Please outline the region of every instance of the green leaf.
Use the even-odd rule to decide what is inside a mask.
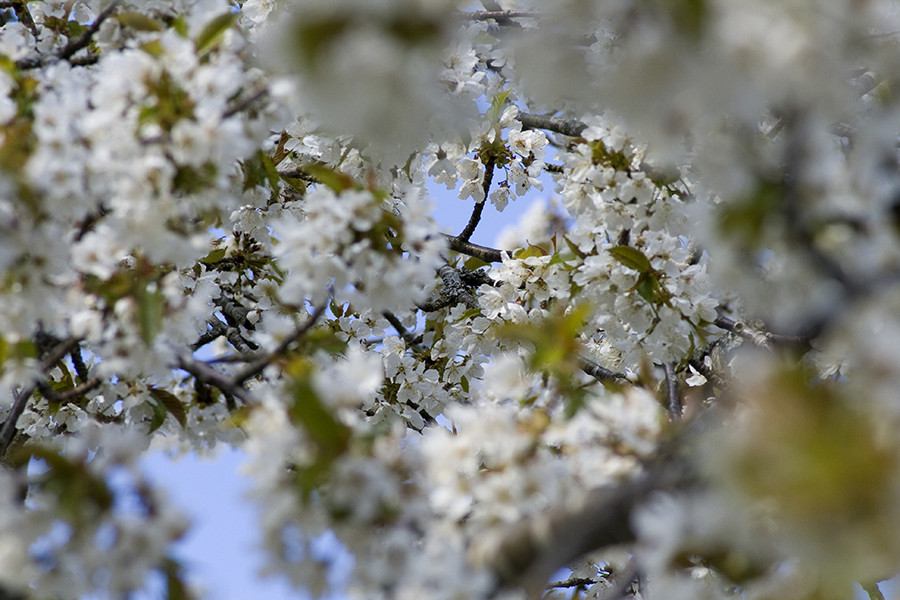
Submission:
[[[189,33],[187,21],[184,15],[180,14],[173,20],[171,26],[174,31],[181,37],[186,39]]]
[[[669,10],[672,20],[680,32],[690,39],[699,39],[702,34],[708,18],[709,8],[707,5],[707,0],[663,0]]]
[[[279,181],[281,178],[271,158],[265,153],[261,151],[257,151],[254,155],[243,161],[241,165],[244,177],[243,192],[260,185],[268,184],[274,190],[279,190]],[[284,181],[288,181],[286,177]]]
[[[333,463],[349,447],[352,431],[337,419],[335,414],[324,405],[312,386],[313,365],[306,358],[299,358],[286,366],[285,371],[293,380],[292,391],[292,402],[288,412],[292,421],[301,426],[316,449],[314,460],[310,463],[298,466],[297,483],[304,495],[311,493],[325,478]]]
[[[388,22],[384,28],[394,39],[403,44],[411,47],[427,45],[440,39],[442,31],[442,25],[437,19],[427,19],[420,15],[414,15],[397,12],[392,20]]]
[[[351,176],[321,164],[313,164],[303,168],[303,170],[316,180],[325,185],[337,193],[347,190],[354,189],[358,187]]]
[[[763,247],[765,243],[764,236],[772,220],[776,218],[783,205],[782,201],[786,193],[785,184],[779,181],[760,180],[753,191],[745,197],[723,204],[718,216],[718,224],[720,232],[734,243],[746,249]]]
[[[166,577],[166,600],[190,600],[194,597],[183,580],[183,568],[181,564],[172,558],[166,558],[163,563],[162,570]]]
[[[123,12],[117,12],[113,17],[122,25],[138,31],[163,31],[163,26],[161,22],[148,16],[144,13],[135,11],[125,11]]]
[[[503,109],[512,91],[513,90],[505,90],[494,95],[491,105],[486,114],[489,121],[496,124],[498,122]]]
[[[148,388],[150,393],[166,411],[168,414],[172,415],[182,428],[187,427],[187,414],[183,403],[174,395],[166,390],[151,386]]]
[[[469,383],[468,379],[464,376],[463,375],[460,379],[460,384],[462,389],[464,393],[468,394],[469,392]]]
[[[0,336],[0,368],[9,358],[14,358],[18,359],[25,358],[37,358],[38,354],[37,347],[33,341],[27,340],[23,340],[15,342],[11,342]]]
[[[527,248],[523,248],[516,250],[513,254],[513,258],[518,259],[525,259],[531,257],[540,257],[545,256],[548,254],[547,250],[540,246],[532,244],[529,244]]]
[[[56,366],[60,372],[60,376],[59,380],[51,381],[50,385],[53,390],[58,393],[62,393],[74,388],[76,384],[70,371],[64,361],[57,361]]]
[[[158,58],[162,56],[164,52],[163,46],[159,39],[154,39],[140,45],[139,47],[142,51],[151,56],[155,58]]]
[[[281,180],[282,180],[286,183],[293,189],[301,194],[305,194],[307,190],[307,183],[303,179],[291,177],[281,176]]]
[[[470,257],[465,261],[463,266],[467,269],[471,271],[475,271],[478,269],[489,265],[490,264],[476,257]]]
[[[212,19],[204,28],[200,33],[195,40],[195,46],[197,54],[201,56],[205,54],[221,41],[225,32],[233,26],[239,17],[239,13],[235,13],[228,11]]]
[[[137,295],[139,326],[141,337],[148,346],[152,344],[162,325],[165,301],[162,291],[158,289],[155,283],[151,283],[141,289]]]
[[[227,248],[215,248],[208,254],[203,258],[199,261],[208,265],[212,265],[217,263],[224,259],[227,253]]]
[[[187,193],[195,193],[200,192],[214,186],[217,170],[216,164],[210,161],[197,168],[190,166],[179,166],[176,170],[172,180],[174,190]]]
[[[32,458],[45,461],[47,472],[33,482],[38,489],[56,500],[61,514],[71,525],[77,527],[94,521],[98,514],[104,514],[113,507],[114,495],[102,477],[92,472],[83,462],[71,460],[60,455],[55,449],[35,444],[23,448]]]
[[[649,259],[639,250],[629,246],[621,245],[609,249],[610,254],[623,265],[640,273],[645,274],[650,273],[652,269]]]
[[[324,351],[334,355],[344,352],[347,347],[347,342],[338,337],[335,332],[323,327],[319,327],[308,331],[300,342],[303,348],[308,348],[310,353],[317,351]]]
[[[71,20],[67,22],[67,29],[68,37],[71,39],[77,38],[86,32],[89,28],[88,26],[80,23],[77,21]]]
[[[159,401],[154,398],[148,402],[152,409],[152,415],[150,424],[149,433],[152,433],[159,429],[163,424],[168,413],[163,405]]]
[[[642,276],[635,287],[635,289],[644,300],[650,304],[654,304],[655,298],[653,278],[648,276]]]
[[[308,68],[314,67],[316,61],[327,49],[329,45],[339,38],[350,25],[349,19],[344,16],[337,15],[333,17],[314,20],[300,18],[293,30],[293,35],[294,49]]]
[[[580,248],[565,235],[562,236],[562,237],[571,252],[575,255],[582,259],[586,258],[587,254],[579,249]]]
[[[17,173],[23,170],[36,145],[34,136],[32,132],[32,121],[28,119],[15,119],[10,124],[0,128],[0,134],[2,134],[2,141],[0,141],[0,168],[10,173]],[[34,102],[23,95],[18,97],[19,114],[30,112]]]
[[[663,304],[668,302],[671,297],[671,293],[663,286],[657,273],[652,272],[647,274],[643,274],[633,288],[644,300],[651,304]]]
[[[473,317],[480,316],[482,312],[480,307],[475,307],[467,309],[463,312],[456,322],[461,322]]]
[[[194,102],[189,94],[181,88],[169,72],[163,71],[157,79],[146,81],[147,87],[146,103],[140,109],[138,115],[138,123],[142,125],[153,123],[157,124],[168,133],[180,119],[189,119],[194,117]]]

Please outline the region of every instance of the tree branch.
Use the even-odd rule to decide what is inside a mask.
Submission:
[[[34,382],[17,391],[13,389],[13,404],[8,417],[0,429],[0,459],[4,456],[17,431],[17,423],[24,411],[31,396],[38,385]],[[38,370],[42,377],[58,362],[77,347],[78,341],[70,338],[58,343],[46,353],[41,362]]]
[[[8,2],[4,3],[6,7],[13,7],[16,15],[20,22],[25,25],[36,39],[38,38],[38,29],[28,8],[26,0],[19,0],[14,2]]]
[[[538,129],[543,129],[571,137],[579,137],[588,126],[580,121],[527,113],[519,113],[517,118],[525,128]]]
[[[103,11],[102,10],[94,21],[79,37],[72,39],[62,48],[53,53],[55,57],[63,60],[67,60],[80,50],[88,46],[104,21],[109,17],[123,0],[113,0]],[[28,69],[35,68],[41,65],[43,57],[29,59],[24,59],[16,62],[16,66],[22,69]]]
[[[43,397],[52,402],[61,403],[65,402],[82,395],[100,386],[104,381],[96,377],[63,392],[57,392],[47,383],[43,381],[37,381],[36,386]]]
[[[494,162],[491,158],[485,165],[485,173],[483,181],[483,187],[484,199],[480,202],[476,202],[468,223],[464,229],[455,239],[465,242],[468,242],[480,221],[483,210],[488,198],[488,194],[492,181],[494,169]]]
[[[579,120],[526,113],[519,113],[517,118],[525,128],[542,129],[571,137],[580,137],[588,125]],[[639,165],[639,171],[643,173],[652,181],[660,185],[677,182],[681,174],[674,168],[659,167],[643,162]],[[548,165],[545,170],[553,172],[562,172],[562,167],[555,165]],[[686,190],[679,192],[683,195],[689,194]]]
[[[421,336],[417,337],[411,333],[403,325],[394,313],[388,310],[387,310],[382,313],[391,325],[391,327],[397,330],[397,333],[403,340],[409,348],[421,348]]]
[[[268,89],[263,88],[238,101],[234,104],[226,108],[222,115],[223,120],[229,118],[246,109],[258,100],[264,97],[268,94]]]
[[[206,321],[210,328],[200,336],[191,346],[191,350],[195,351],[221,336],[226,335],[227,330],[227,326],[217,318],[214,317]]]
[[[589,359],[584,357],[579,357],[579,366],[583,372],[593,377],[602,383],[627,383],[628,380],[625,374],[615,372],[599,365]]]
[[[668,362],[663,365],[665,374],[667,397],[667,405],[669,417],[673,422],[679,421],[682,417],[683,409],[676,376],[674,363]]]
[[[443,291],[444,295],[456,302],[462,302],[469,308],[478,308],[478,303],[460,276],[459,272],[448,264],[445,264],[437,271],[444,284]]]
[[[84,33],[74,40],[70,40],[69,43],[56,55],[62,59],[67,59],[90,44],[94,35],[99,29],[103,22],[110,17],[119,4],[121,4],[122,0],[113,0],[104,10],[100,12],[95,20]]]
[[[444,234],[448,241],[448,247],[452,250],[466,255],[475,257],[489,263],[502,261],[502,251],[495,249],[471,243],[465,240],[461,240],[456,237]]]
[[[533,18],[541,16],[541,13],[536,11],[515,11],[491,10],[489,11],[477,11],[466,14],[467,18],[474,20],[497,20],[498,22],[516,18]]]
[[[668,452],[649,465],[645,471],[633,479],[622,483],[593,490],[579,506],[559,508],[541,517],[531,517],[512,527],[501,543],[493,558],[493,570],[502,585],[529,590],[542,590],[548,578],[555,570],[588,553],[602,548],[634,541],[637,536],[632,524],[632,518],[637,509],[658,492],[685,489],[697,480],[684,457],[680,456],[678,440],[674,440],[676,452]]]
[[[220,390],[224,393],[239,399],[248,404],[254,404],[255,400],[252,394],[241,385],[222,373],[201,362],[192,359],[180,357],[177,361],[174,367],[182,370],[190,374],[197,380]]]
[[[629,597],[628,591],[640,576],[638,569],[634,565],[635,560],[633,557],[628,567],[618,574],[612,579],[611,583],[615,583],[614,587],[608,589],[600,595],[599,600],[621,600]]]
[[[713,323],[718,327],[746,339],[758,347],[767,350],[772,350],[772,345],[766,332],[752,328],[742,321],[735,321],[723,315],[719,315]]]
[[[574,587],[585,587],[593,585],[598,582],[596,580],[589,578],[571,578],[566,580],[552,582],[547,585],[547,589],[571,588]]]
[[[281,355],[294,343],[303,337],[315,324],[325,311],[328,305],[327,299],[311,314],[305,323],[296,329],[293,333],[283,340],[272,352],[266,353],[250,362],[247,366],[236,374],[233,380],[235,384],[239,386],[249,379],[255,376],[264,370],[271,363],[273,359]]]
[[[396,316],[391,311],[384,311],[383,314],[388,321],[410,348],[421,348],[420,340],[406,329]]]
[[[428,301],[422,303],[416,304],[417,308],[425,312],[434,312],[452,304],[452,299],[442,295],[436,298],[433,298]]]

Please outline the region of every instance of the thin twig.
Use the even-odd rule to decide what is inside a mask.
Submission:
[[[36,386],[34,384],[19,391],[13,390],[13,405],[7,418],[0,430],[0,459],[4,456],[15,435],[17,422],[23,413],[28,401],[35,390]]]
[[[476,202],[469,220],[463,231],[455,238],[461,241],[468,242],[475,229],[480,221],[486,201],[486,199],[480,202]],[[486,174],[484,179],[489,180],[488,175]]]
[[[600,600],[620,600],[628,597],[628,590],[635,582],[639,576],[639,572],[633,560],[623,572],[614,577],[613,580],[616,584],[614,587],[610,588],[600,596]]]
[[[599,365],[582,356],[579,360],[579,367],[587,374],[593,377],[602,383],[627,383],[627,376],[621,373],[618,373]]]
[[[493,20],[502,21],[517,18],[532,18],[541,16],[541,13],[536,11],[504,11],[477,11],[469,13],[466,13],[466,17],[473,20]]]
[[[384,311],[383,314],[388,321],[410,348],[418,348],[421,346],[420,339],[407,330],[395,315],[389,311]]]
[[[678,383],[675,371],[675,363],[668,362],[663,365],[665,374],[667,398],[667,403],[669,418],[674,422],[679,421],[682,417],[683,408],[679,391]]]
[[[31,396],[37,387],[37,383],[32,383],[19,390],[13,390],[13,405],[5,422],[0,430],[0,458],[4,455],[16,434],[18,421],[24,411]],[[70,338],[62,341],[47,353],[41,362],[38,370],[42,376],[59,361],[77,347],[78,341]]]
[[[199,361],[192,359],[182,357],[177,360],[175,367],[188,373],[198,380],[203,383],[219,389],[224,393],[239,399],[248,404],[254,404],[255,400],[252,394],[225,374],[218,371]]]
[[[480,221],[484,207],[487,201],[489,191],[491,186],[494,170],[494,159],[489,159],[485,165],[485,172],[483,182],[483,189],[484,199],[480,202],[476,202],[468,223],[464,229],[455,239],[465,242],[468,242]]]
[[[25,25],[37,40],[38,34],[38,29],[28,8],[26,0],[20,0],[16,2],[4,3],[7,7],[10,6],[14,7],[15,13],[20,22]]]
[[[595,579],[576,577],[561,581],[552,582],[547,585],[547,589],[553,589],[591,586],[597,583]]]
[[[67,60],[80,50],[90,45],[94,35],[99,29],[103,22],[109,17],[123,0],[113,0],[104,10],[100,12],[94,21],[81,35],[74,39],[70,39],[68,43],[62,48],[53,53],[52,56],[63,60]],[[22,69],[28,69],[35,68],[41,65],[44,57],[38,57],[36,58],[24,59],[16,62],[16,66]]]
[[[261,98],[262,98],[268,94],[268,90],[264,88],[257,91],[227,108],[223,113],[222,118],[226,119],[244,110]]]
[[[43,381],[36,382],[36,386],[42,396],[48,400],[57,403],[62,403],[82,395],[100,386],[104,381],[96,377],[63,392],[57,392],[47,383]]]
[[[194,351],[222,336],[227,334],[227,327],[223,322],[216,318],[212,318],[206,321],[210,328],[202,334],[191,346],[191,350]]]
[[[234,376],[233,382],[239,386],[249,379],[262,372],[272,361],[276,357],[282,354],[295,342],[302,338],[315,324],[325,311],[328,305],[328,301],[325,301],[314,311],[303,325],[299,327],[290,335],[281,342],[272,352],[264,354],[251,362]]]
[[[80,50],[86,47],[91,43],[93,36],[99,29],[105,20],[110,17],[119,4],[121,4],[122,0],[113,0],[104,10],[100,12],[95,20],[84,33],[74,40],[72,40],[56,55],[62,59],[67,59]]]
[[[726,330],[747,340],[759,347],[768,350],[772,350],[772,345],[766,333],[752,328],[742,321],[735,321],[722,315],[718,315],[714,322],[717,327]]]
[[[76,346],[69,354],[76,372],[76,374],[81,382],[85,384],[88,380],[88,369],[83,360],[80,347]]]

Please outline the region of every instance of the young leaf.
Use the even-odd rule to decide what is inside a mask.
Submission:
[[[203,264],[210,265],[216,264],[225,258],[227,252],[227,248],[216,248],[200,260]]]
[[[463,266],[471,271],[474,271],[482,267],[488,266],[488,263],[476,257],[470,257],[465,261]]]
[[[511,94],[511,89],[495,94],[492,100],[491,106],[488,110],[486,116],[490,122],[495,123],[499,121],[499,118],[510,94]]]
[[[543,247],[533,244],[529,244],[527,248],[522,248],[515,251],[512,258],[519,259],[523,259],[531,257],[540,257],[545,256],[549,253]]]
[[[197,54],[201,56],[205,54],[220,42],[226,31],[234,25],[240,15],[229,11],[218,16],[211,20],[204,28],[197,37],[195,41],[195,46]]]
[[[143,13],[135,11],[117,12],[113,17],[122,25],[138,31],[161,31],[164,27],[159,21]]]
[[[139,326],[141,337],[148,346],[151,345],[156,336],[160,331],[162,324],[165,303],[165,299],[162,293],[155,285],[142,288],[137,295]]]
[[[318,181],[324,184],[337,193],[350,189],[355,189],[358,187],[351,176],[321,164],[314,164],[303,168],[308,174]]]
[[[178,398],[166,390],[150,386],[149,390],[151,394],[179,424],[184,429],[187,425],[187,414],[184,406]]]
[[[652,269],[649,259],[639,250],[629,246],[621,245],[609,249],[610,254],[623,265],[636,271],[643,274],[649,273]]]

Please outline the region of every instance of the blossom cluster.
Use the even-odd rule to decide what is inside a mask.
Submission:
[[[54,1],[0,3],[0,379],[7,394],[0,396],[0,594],[131,596],[161,576],[172,598],[190,591],[168,549],[187,523],[140,474],[136,460],[151,448],[183,453],[228,444],[247,453],[268,571],[314,593],[340,592],[358,598],[527,598],[544,589],[548,597],[732,598],[820,597],[890,577],[899,559],[900,449],[890,433],[898,426],[900,235],[900,184],[895,77],[900,12],[890,1],[650,0],[639,3],[502,0],[477,8],[449,0],[228,0]],[[533,200],[546,194],[489,247],[471,242],[484,214]],[[452,211],[472,212],[464,231],[443,231],[435,221],[439,186],[455,191]]]

